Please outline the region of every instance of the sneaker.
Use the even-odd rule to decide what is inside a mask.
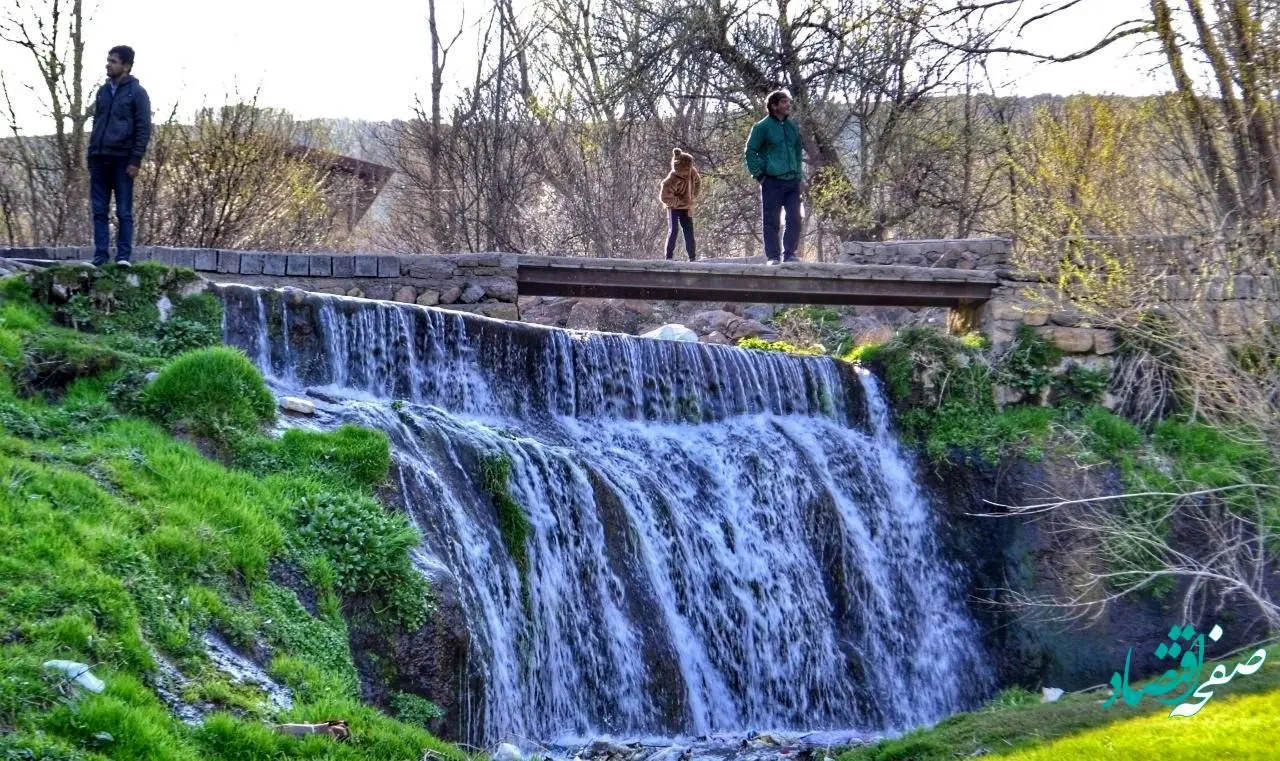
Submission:
[[[768,259],[767,262],[767,266],[776,266],[780,265],[780,261],[776,259]]]
[[[131,264],[129,260],[117,260],[116,263],[117,266],[128,269],[131,268]]]
[[[797,263],[799,260],[794,256],[785,256],[782,260],[783,263]]]

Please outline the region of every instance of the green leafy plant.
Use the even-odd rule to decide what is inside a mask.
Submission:
[[[420,696],[404,692],[396,692],[392,697],[390,702],[392,711],[397,719],[408,724],[416,726],[424,726],[435,720],[443,718],[446,714],[438,705]]]
[[[756,337],[748,337],[740,340],[737,345],[739,348],[766,351],[771,351],[803,356],[821,356],[825,354],[825,349],[818,347],[799,347],[784,341],[776,340],[768,340]]]
[[[1092,368],[1074,362],[1064,374],[1055,377],[1051,382],[1055,392],[1054,405],[1071,413],[1078,413],[1099,403],[1107,389],[1111,378],[1110,369]]]
[[[1029,396],[1036,396],[1051,385],[1054,377],[1052,370],[1062,358],[1062,351],[1026,325],[1019,325],[1014,341],[997,367],[999,382],[1020,391]]]
[[[402,514],[389,512],[374,500],[346,493],[323,493],[301,499],[295,506],[292,514],[298,553],[302,556],[317,552],[325,556],[332,569],[336,586],[345,595],[381,595],[389,601],[391,618],[409,629],[419,628],[426,618],[428,592],[425,581],[412,566],[408,552],[420,542],[419,534]],[[400,591],[393,599],[389,596],[393,590]]]

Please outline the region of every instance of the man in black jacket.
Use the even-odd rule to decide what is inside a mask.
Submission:
[[[94,264],[100,266],[107,263],[109,246],[109,213],[111,198],[115,197],[117,220],[116,263],[129,267],[133,241],[133,186],[151,135],[151,109],[147,93],[131,73],[134,57],[133,48],[118,45],[109,51],[106,69],[108,80],[98,91],[93,114],[93,127],[88,146],[88,162],[94,235]]]

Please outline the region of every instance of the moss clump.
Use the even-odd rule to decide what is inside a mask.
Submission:
[[[506,454],[498,454],[485,457],[481,462],[481,485],[490,496],[496,510],[499,533],[519,573],[522,589],[522,595],[527,612],[531,610],[532,603],[529,579],[529,562],[527,543],[532,534],[532,526],[524,510],[512,495],[510,485],[512,462]]]
[[[179,357],[162,370],[143,392],[143,404],[156,419],[168,424],[186,424],[195,432],[221,442],[227,442],[232,436],[255,431],[275,419],[275,401],[258,371],[241,351],[227,347],[217,347],[194,351]]]

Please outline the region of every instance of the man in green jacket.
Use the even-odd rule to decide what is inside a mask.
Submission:
[[[779,90],[768,95],[766,103],[768,115],[753,126],[744,149],[744,159],[748,172],[761,184],[761,209],[765,254],[769,265],[795,261],[801,230],[801,187],[803,179],[802,146],[798,127],[789,120],[792,100],[787,91]],[[780,213],[784,208],[786,212],[785,234],[779,242]]]

